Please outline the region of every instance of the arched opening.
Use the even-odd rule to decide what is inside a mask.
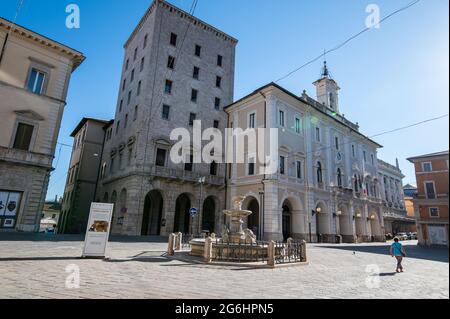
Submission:
[[[153,190],[147,194],[145,199],[143,219],[142,223],[141,232],[141,236],[160,235],[161,222],[164,202],[163,197],[160,191],[156,190]]]
[[[192,207],[191,205],[191,201],[190,197],[186,194],[182,194],[177,198],[176,203],[175,213],[174,228],[174,232],[181,232],[185,234],[191,233],[190,226],[190,216],[189,211]]]
[[[259,239],[260,236],[259,231],[260,231],[259,208],[259,204],[256,198],[249,196],[251,197],[247,197],[243,204],[243,208],[244,210],[248,210],[253,212],[249,217],[248,215],[247,224],[247,228],[251,230]]]
[[[282,208],[282,228],[283,240],[285,241],[292,236],[292,207],[291,203],[287,200],[284,201]]]
[[[211,196],[204,201],[202,211],[202,230],[207,230],[211,233],[215,231],[215,227],[216,207],[216,203],[215,199]]]
[[[318,242],[324,242],[324,238],[328,235],[330,234],[330,220],[327,207],[324,203],[320,203],[316,205],[316,235],[317,233]]]

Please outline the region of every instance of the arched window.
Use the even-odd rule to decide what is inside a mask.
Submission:
[[[339,187],[342,187],[342,173],[340,168],[338,168],[337,173],[337,183]]]
[[[323,183],[323,177],[322,166],[321,162],[318,162],[317,165],[317,181],[319,184]]]

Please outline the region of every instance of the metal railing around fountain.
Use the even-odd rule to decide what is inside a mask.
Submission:
[[[267,248],[269,244],[268,242],[260,241],[243,241],[236,243],[223,241],[222,239],[216,239],[213,243],[214,250],[213,251],[212,260],[217,261],[238,262],[236,263],[247,262],[268,262],[268,257]]]
[[[274,257],[276,265],[277,264],[296,263],[305,262],[307,261],[306,254],[306,244],[304,241],[296,240],[288,240],[287,243],[281,242],[275,242],[275,252]]]
[[[183,234],[181,238],[182,238],[181,243],[181,249],[184,250],[190,250],[192,246],[191,245],[191,241],[197,239],[203,239],[206,237],[203,235],[197,235],[187,234]]]

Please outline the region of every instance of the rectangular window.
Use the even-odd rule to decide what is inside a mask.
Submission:
[[[255,164],[254,162],[250,162],[249,164],[248,162],[248,175],[252,176],[255,175]]]
[[[375,163],[374,156],[375,155],[371,154],[371,164],[374,165]]]
[[[138,49],[136,48],[135,47],[133,60],[135,61],[137,58]]]
[[[141,91],[141,87],[142,81],[139,81],[138,84],[137,92],[137,96],[139,96]]]
[[[125,115],[124,128],[126,128],[128,124],[128,114]]]
[[[132,93],[131,89],[128,94],[127,105],[129,105],[131,100]]]
[[[194,155],[190,154],[188,159],[186,160],[185,165],[185,169],[184,167],[185,171],[187,171],[192,172],[193,170],[193,156]]]
[[[168,58],[167,66],[168,68],[173,70],[175,65],[175,57],[171,56],[170,56]]]
[[[339,150],[339,138],[337,137],[335,137],[335,146],[336,150]]]
[[[140,65],[140,72],[142,72],[144,68],[145,64],[145,57],[142,57]]]
[[[221,88],[222,78],[220,76],[216,76],[216,87]]]
[[[30,147],[32,135],[33,134],[34,126],[22,123],[18,123],[16,134],[15,138],[13,148],[21,150],[28,151]]]
[[[219,121],[218,120],[214,120],[213,127],[213,128],[217,128],[215,129],[219,128]]]
[[[354,159],[356,157],[355,146],[355,145],[350,146],[352,147],[352,155]]]
[[[285,158],[284,156],[280,156],[279,159],[280,162],[279,165],[280,174],[283,175],[285,174]]]
[[[193,78],[198,80],[199,79],[199,75],[200,69],[199,67],[194,67],[193,74]]]
[[[120,121],[118,121],[116,125],[116,136],[118,134],[120,127]]]
[[[119,112],[121,112],[123,108],[123,100],[121,100],[119,106]]]
[[[170,106],[166,105],[163,105],[162,115],[162,119],[167,120],[169,120],[170,112]]]
[[[366,164],[367,161],[367,155],[366,151],[363,151],[363,159]]]
[[[171,94],[172,92],[172,90],[173,82],[169,80],[166,80],[165,85],[165,93],[167,94]]]
[[[195,56],[200,57],[201,55],[201,46],[197,45],[195,45]]]
[[[217,60],[217,66],[222,67],[223,61],[223,57],[220,55],[218,55]]]
[[[174,46],[178,45],[177,44],[177,35],[175,33],[171,33],[170,40],[170,44]]]
[[[434,218],[438,218],[439,216],[439,208],[435,207],[431,207],[433,208],[429,208],[429,211],[430,217]]]
[[[129,59],[127,59],[126,62],[125,66],[125,70],[127,71],[129,67]]]
[[[191,101],[195,103],[197,102],[198,96],[198,91],[194,89],[192,89],[191,94]]]
[[[138,116],[138,105],[136,105],[134,111],[133,121],[137,121],[136,120]]]
[[[425,182],[425,187],[428,200],[429,199],[435,199],[436,197],[435,189],[434,184],[433,182]]]
[[[279,113],[279,125],[283,127],[285,126],[285,115],[284,111],[280,110]]]
[[[216,97],[215,100],[215,109],[218,110],[220,109],[221,101],[221,99]]]
[[[192,126],[194,125],[194,121],[196,120],[196,114],[194,113],[190,113],[189,120],[189,125]]]
[[[131,72],[131,77],[130,82],[133,82],[134,80],[135,71],[134,68]]]
[[[423,163],[422,164],[422,168],[423,172],[432,172],[433,168],[432,167],[432,163],[430,162],[425,162]]]
[[[316,142],[320,142],[321,140],[320,128],[318,127],[316,127]]]
[[[302,178],[302,163],[301,161],[297,161],[296,164],[296,170],[297,178],[300,179]]]
[[[144,38],[143,48],[146,48],[148,39],[148,34],[146,34]]]
[[[257,114],[253,113],[249,115],[249,123],[248,127],[251,128],[255,128],[255,119],[256,115]]]
[[[302,133],[301,132],[301,120],[298,118],[296,118],[295,121],[295,132],[298,134]]]
[[[164,167],[166,162],[166,152],[168,152],[164,149],[157,148],[156,161],[156,166]]]
[[[33,68],[31,71],[30,77],[28,83],[28,90],[36,94],[42,94],[43,92],[43,87],[45,79],[45,73]]]

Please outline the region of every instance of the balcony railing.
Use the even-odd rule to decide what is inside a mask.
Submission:
[[[41,166],[51,168],[52,164],[53,156],[37,153],[15,149],[10,148],[0,147],[0,160],[25,164]]]

